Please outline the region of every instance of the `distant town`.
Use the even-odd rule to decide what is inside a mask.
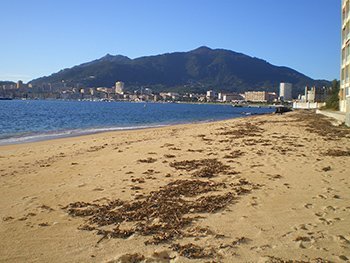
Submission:
[[[293,103],[293,108],[319,108],[324,106],[329,92],[327,88],[305,87],[305,94],[299,94],[298,99],[293,99],[292,95],[293,85],[290,83],[280,83],[279,89],[279,93],[263,91],[247,91],[243,93],[229,93],[221,92],[217,89],[208,90],[206,94],[165,92],[155,93],[148,87],[142,87],[137,89],[132,92],[125,90],[125,83],[121,81],[117,81],[113,87],[103,87],[85,88],[77,86],[75,87],[67,87],[63,81],[60,87],[55,86],[49,83],[39,86],[35,86],[18,81],[17,83],[4,84],[0,86],[0,99],[48,99],[69,100],[92,101],[120,101],[143,102],[187,102],[210,103],[232,103],[237,105],[251,103],[267,104],[286,103]]]

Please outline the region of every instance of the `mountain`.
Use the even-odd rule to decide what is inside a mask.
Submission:
[[[5,85],[15,85],[16,83],[12,81],[0,81],[0,86]]]
[[[204,46],[188,52],[177,52],[131,59],[122,55],[113,56],[109,54],[99,59],[63,70],[48,76],[32,80],[32,85],[40,85],[44,83],[59,83],[64,82],[70,84],[80,84],[88,87],[113,86],[116,81],[123,81],[130,90],[142,86],[148,86],[157,91],[203,92],[209,89],[228,92],[240,92],[250,90],[259,90],[278,91],[279,82],[288,82],[294,84],[293,94],[303,92],[305,85],[328,86],[330,82],[323,80],[315,80],[290,68],[273,65],[264,60],[228,50],[220,49],[212,49]]]

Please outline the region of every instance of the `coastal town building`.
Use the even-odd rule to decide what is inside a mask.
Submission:
[[[341,17],[342,34],[341,35],[341,67],[340,80],[339,103],[339,111],[346,113],[346,119],[345,123],[350,127],[350,0],[342,0]]]
[[[96,91],[107,93],[112,93],[113,91],[113,89],[111,88],[103,87],[99,87],[95,89],[98,90]]]
[[[208,90],[206,93],[206,98],[208,101],[212,101],[216,99],[217,98],[217,94],[216,92],[212,90]]]
[[[118,94],[123,94],[124,92],[124,83],[120,81],[119,81],[115,83],[115,93]]]
[[[268,100],[268,92],[264,91],[249,91],[245,92],[245,101],[256,102],[267,102]]]
[[[325,106],[325,102],[327,98],[327,92],[326,88],[320,88],[312,87],[310,88],[306,85],[304,95],[299,95],[298,100],[294,101],[293,104],[293,108],[298,109],[317,109],[323,107],[321,106]]]
[[[285,83],[281,82],[280,85],[279,94],[280,100],[287,101],[291,101],[292,99],[292,84],[290,83]]]
[[[144,88],[141,93],[145,95],[152,95],[153,93],[152,89],[148,88]]]
[[[162,100],[176,100],[181,97],[180,96],[178,93],[173,92],[169,92],[165,93],[166,92],[162,92],[158,95],[164,99]]]
[[[226,102],[239,101],[243,100],[243,98],[240,94],[234,93],[218,93],[218,100],[222,102]]]
[[[16,85],[17,90],[18,89],[20,89],[24,88],[24,84],[23,81],[19,80]]]
[[[15,84],[4,84],[3,86],[2,84],[2,89],[5,90],[11,90],[16,88],[18,86]]]
[[[327,92],[326,88],[318,88],[314,87],[308,88],[310,87],[306,86],[305,89],[304,101],[309,102],[325,102],[327,98]]]

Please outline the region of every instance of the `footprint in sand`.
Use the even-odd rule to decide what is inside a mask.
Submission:
[[[325,206],[327,207],[323,207],[323,211],[328,212],[333,212],[339,209],[332,206]]]
[[[305,208],[310,209],[314,207],[313,204],[309,203],[306,203],[304,206]]]
[[[349,257],[348,257],[344,255],[340,255],[339,258],[340,259],[344,261],[349,261]]]
[[[328,225],[333,225],[333,220],[329,219],[327,219],[324,217],[320,217],[318,218],[323,224]]]
[[[328,197],[327,196],[323,194],[320,194],[316,197],[323,199],[327,199]]]
[[[294,239],[294,240],[297,244],[298,247],[304,249],[308,249],[312,247],[314,245],[312,245],[315,241],[312,237],[306,236],[299,236]]]
[[[91,190],[95,191],[104,191],[104,189],[99,187],[97,187]]]
[[[341,242],[342,244],[349,245],[350,243],[350,237],[348,237],[341,235],[339,235],[335,237],[335,240],[337,240]]]

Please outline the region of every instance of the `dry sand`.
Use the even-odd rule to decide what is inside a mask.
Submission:
[[[350,260],[350,130],[342,127],[332,127],[324,117],[304,112],[293,112],[281,116],[269,115],[202,124],[183,125],[153,129],[107,133],[0,147],[0,262],[286,262],[290,260],[304,262],[341,262]]]

